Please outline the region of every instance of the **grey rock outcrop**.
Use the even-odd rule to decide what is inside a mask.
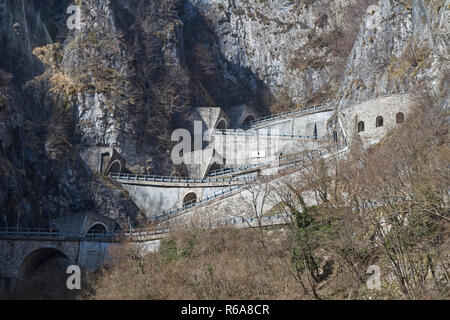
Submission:
[[[449,62],[450,8],[450,1],[432,1],[416,0],[407,2],[380,0],[372,12],[368,13],[366,20],[359,34],[349,59],[346,72],[337,97],[338,107],[342,109],[373,98],[390,94],[412,92],[422,85],[429,88],[431,95],[438,99],[443,107],[448,107],[449,95],[448,87],[450,66]]]
[[[72,100],[64,94],[66,88],[55,87],[55,83],[62,85],[57,70],[60,58],[58,48],[47,29],[46,23],[50,25],[50,20],[44,21],[42,17],[53,11],[52,17],[59,16],[63,19],[65,7],[60,1],[50,1],[42,4],[37,1],[1,1],[0,39],[1,44],[0,79],[0,227],[46,227],[50,219],[85,211],[91,211],[114,219],[119,223],[130,221],[135,222],[139,221],[140,212],[121,187],[106,180],[90,170],[77,153],[74,147],[76,140],[73,134]],[[54,28],[61,25],[62,20],[54,23]],[[37,51],[39,47],[46,48]]]
[[[219,49],[225,60],[230,62],[238,69],[242,70],[246,68],[267,86],[274,99],[268,103],[281,102],[287,105],[319,103],[328,101],[339,86],[338,80],[342,75],[347,57],[352,47],[364,9],[360,4],[368,1],[349,1],[345,0],[335,1],[296,1],[274,0],[269,1],[203,0],[191,0],[197,12],[204,17],[207,26],[215,35]],[[245,81],[252,83],[252,78],[245,78],[245,73],[240,73]],[[349,24],[350,18],[355,20]]]

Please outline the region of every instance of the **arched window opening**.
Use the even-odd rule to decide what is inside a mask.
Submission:
[[[317,125],[315,122],[314,127],[313,135],[314,139],[317,139],[318,135]]]
[[[365,131],[365,125],[364,121],[360,121],[358,124],[358,133]]]
[[[90,227],[87,233],[88,234],[103,234],[107,233],[107,229],[106,228],[103,224],[99,223],[97,223]]]
[[[383,118],[382,116],[378,116],[376,119],[376,125],[377,129],[379,127],[383,127],[384,123],[383,122]]]
[[[402,112],[398,112],[396,115],[396,122],[397,124],[401,124],[404,123],[404,114]]]
[[[191,204],[196,203],[197,199],[197,195],[195,193],[191,192],[192,193],[189,193],[184,197],[183,202],[184,205],[189,204]]]

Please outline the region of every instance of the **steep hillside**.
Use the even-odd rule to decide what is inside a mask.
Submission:
[[[238,105],[251,105],[261,114],[288,109],[293,107],[328,102],[341,108],[374,96],[406,91],[421,84],[429,86],[444,105],[448,99],[448,22],[449,2],[442,0],[389,1],[349,0],[269,0],[153,0],[91,0],[75,1],[81,7],[81,29],[68,30],[67,25],[69,1],[7,0],[0,3],[0,226],[46,226],[50,218],[86,211],[92,211],[114,218],[138,220],[139,212],[125,191],[89,168],[80,156],[80,151],[94,147],[113,147],[125,158],[132,171],[179,175],[188,174],[185,167],[172,165],[170,135],[175,128],[189,127],[196,107],[219,106],[226,112]],[[369,4],[378,4],[378,11],[366,13]],[[370,28],[372,19],[379,23]]]

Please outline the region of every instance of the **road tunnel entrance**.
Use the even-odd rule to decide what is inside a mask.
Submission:
[[[248,125],[253,121],[257,119],[252,115],[248,115],[250,116],[247,116],[243,122],[243,126],[246,126]]]
[[[183,200],[183,203],[184,205],[196,203],[197,201],[197,195],[193,192],[186,194]]]
[[[91,234],[89,235],[96,234],[105,234],[107,233],[107,229],[105,225],[101,223],[97,223],[93,225],[88,229],[87,234]]]

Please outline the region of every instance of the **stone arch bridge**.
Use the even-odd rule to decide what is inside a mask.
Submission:
[[[0,294],[12,291],[20,281],[25,281],[31,277],[39,266],[45,262],[54,259],[60,259],[65,266],[72,265],[77,265],[86,270],[96,271],[104,262],[107,257],[107,252],[118,243],[112,234],[84,234],[68,232],[51,232],[47,230],[31,229],[25,230],[4,230],[0,231]]]

